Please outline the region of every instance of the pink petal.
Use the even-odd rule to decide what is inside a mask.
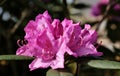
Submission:
[[[61,23],[63,27],[64,30],[66,28],[73,23],[73,21],[71,20],[69,20],[65,18]]]
[[[38,26],[37,25],[37,30],[40,30],[41,31],[45,29],[48,29],[49,32],[52,32],[53,30],[53,26],[51,25],[51,21],[50,23],[47,19],[44,18],[42,18],[37,21],[36,22]]]
[[[37,16],[36,17],[35,21],[37,21],[42,18],[44,18],[50,22],[52,22],[51,16],[49,15],[48,11],[46,11],[42,14],[40,14]]]
[[[35,37],[36,33],[36,30],[37,24],[32,20],[30,21],[29,22],[24,29],[25,33],[26,33],[25,38],[26,39],[27,39]]]
[[[52,25],[54,28],[53,33],[55,38],[57,39],[58,38],[62,35],[63,35],[63,28],[60,22],[60,20],[56,19],[54,19],[53,23],[52,21]]]
[[[40,47],[45,49],[49,49],[53,47],[54,39],[52,35],[48,32],[45,30],[38,36],[37,41],[37,43]]]
[[[60,49],[59,47],[58,51],[56,55],[56,59],[52,61],[54,62],[51,64],[52,69],[63,68],[64,68],[64,56],[65,52],[66,52],[71,55],[73,55],[73,52],[67,47],[65,42],[64,42],[60,45]]]
[[[16,55],[17,55],[30,56],[32,57],[33,55],[32,50],[33,50],[32,46],[30,49],[30,46],[26,45],[22,46],[21,47],[17,49]],[[28,47],[29,47],[29,48],[28,49]]]
[[[97,32],[94,30],[90,30],[91,26],[89,24],[85,24],[85,28],[82,30],[81,34],[83,39],[83,43],[88,43],[86,42],[95,43],[96,42],[97,36]]]
[[[34,61],[29,65],[30,71],[40,68],[48,68],[49,67],[51,63],[49,62],[42,62],[42,59],[38,58],[34,59],[36,60],[32,60]]]
[[[99,56],[103,55],[101,53],[97,52],[96,48],[91,44],[87,44],[86,46],[81,46],[80,49],[77,50],[78,56],[81,56],[79,57],[83,56],[92,55]]]

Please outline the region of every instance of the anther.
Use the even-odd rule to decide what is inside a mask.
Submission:
[[[20,38],[17,42],[18,46],[20,47],[27,44],[28,43],[27,40],[23,39],[25,40],[20,40]]]
[[[21,40],[20,39],[16,41],[18,42],[17,43],[19,47],[23,46],[20,44]]]

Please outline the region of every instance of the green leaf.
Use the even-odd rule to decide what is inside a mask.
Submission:
[[[55,70],[51,69],[47,71],[46,76],[73,76],[73,74],[68,72],[61,72],[57,70]]]
[[[16,55],[0,55],[0,60],[31,60],[35,58],[32,57],[24,56]]]
[[[60,76],[60,75],[59,71],[50,69],[50,70],[47,71],[46,76]]]
[[[74,62],[67,65],[67,66],[70,71],[71,72],[75,75],[77,68],[77,64],[78,63]]]
[[[113,61],[103,60],[90,60],[92,61],[88,62],[88,65],[95,68],[106,69],[120,69],[120,62]]]

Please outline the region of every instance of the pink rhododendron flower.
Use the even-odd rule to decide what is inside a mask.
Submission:
[[[100,2],[95,5],[92,6],[92,15],[97,16],[103,15],[105,11],[108,4],[109,4],[110,0],[100,0]],[[115,3],[109,11],[111,12],[107,13],[110,15],[108,15],[110,19],[117,21],[120,21],[120,14],[119,16],[120,8],[120,4],[119,3]],[[113,1],[114,3],[114,0]]]
[[[90,28],[90,25],[86,24],[84,29],[81,29],[80,25],[78,24],[80,23],[75,24],[74,25],[72,20],[69,20],[65,19],[62,23],[62,24],[64,27],[64,32],[63,36],[65,40],[67,45],[69,48],[68,54],[72,55],[71,54],[76,57],[86,56],[88,55],[92,55],[99,56],[103,54],[101,52],[97,52],[96,48],[94,46],[95,43],[97,38],[97,32],[96,34],[95,30],[90,30],[91,26]]]
[[[64,68],[64,54],[66,49],[65,49],[66,47],[62,37],[59,36],[62,35],[61,31],[62,29],[60,24],[59,26],[59,23],[60,21],[56,19],[52,22],[52,20],[47,11],[42,14],[40,14],[37,16],[35,21],[31,20],[27,25],[24,30],[25,30],[26,33],[25,38],[28,42],[27,44],[22,46],[18,49],[16,54],[18,55],[33,56],[35,57],[35,59],[29,66],[30,69],[33,70],[39,68],[46,68],[50,66],[54,69],[59,68]]]
[[[76,57],[86,56],[89,55],[100,56],[101,54],[99,51],[98,53],[95,47],[94,46],[95,41],[96,43],[97,34],[94,30],[90,30],[90,25],[85,25],[85,28],[83,29],[82,30],[79,23],[74,24],[72,20],[64,19],[61,23],[59,19],[54,19],[53,21],[50,15],[49,15],[47,11],[46,10],[43,14],[39,14],[36,18],[34,22],[34,20],[30,20],[26,27],[25,26],[25,30],[24,28],[26,34],[24,38],[25,38],[26,41],[27,39],[27,43],[22,46],[19,47],[16,53],[18,55],[23,55],[28,56],[35,57],[35,58],[31,64],[29,66],[30,70],[33,70],[39,68],[44,68],[51,67],[52,69],[63,68],[64,68],[64,54],[67,53]]]
[[[109,2],[109,0],[100,0],[100,2],[95,5],[92,6],[92,13],[94,16],[98,16],[104,13],[106,7]]]

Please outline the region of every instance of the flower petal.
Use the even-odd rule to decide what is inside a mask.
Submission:
[[[44,18],[50,22],[52,22],[51,16],[49,15],[48,11],[46,11],[42,14],[37,15],[35,21],[39,21],[37,20]]]
[[[55,20],[52,22],[52,25],[54,28],[53,32],[55,39],[59,38],[62,34],[63,36],[63,28],[60,22],[61,21],[57,19],[53,19]]]
[[[79,57],[83,56],[92,55],[97,56],[101,56],[103,54],[101,52],[97,52],[96,48],[91,44],[87,44],[86,46],[81,46],[80,49],[77,50],[78,56],[81,56]]]
[[[38,58],[37,58],[29,65],[30,71],[40,68],[45,68],[49,67],[51,63],[49,62],[42,62],[42,59]]]
[[[30,56],[32,57],[33,56],[32,52],[33,48],[31,47],[30,49],[29,45],[25,45],[17,49],[16,55],[17,55]],[[28,47],[29,47],[29,48],[28,49]]]
[[[37,24],[32,20],[30,21],[29,22],[25,28],[24,27],[25,34],[26,32],[25,39],[30,39],[34,38],[37,32],[36,30]]]

